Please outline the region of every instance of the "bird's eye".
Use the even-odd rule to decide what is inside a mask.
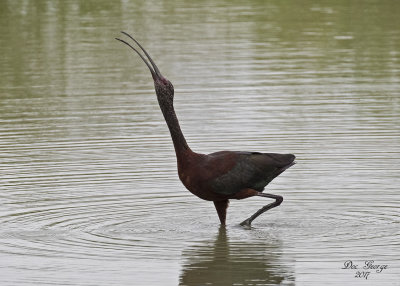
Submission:
[[[164,78],[161,79],[161,80],[164,85],[168,85],[168,80]]]

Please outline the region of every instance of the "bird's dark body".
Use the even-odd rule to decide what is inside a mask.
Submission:
[[[227,151],[218,152],[207,155],[199,154],[190,151],[184,156],[190,160],[180,161],[178,156],[178,173],[181,180],[187,189],[195,195],[202,199],[212,201],[220,201],[228,199],[243,199],[256,194],[250,191],[262,192],[267,185],[277,176],[293,164],[295,156],[290,154],[260,153],[255,152]]]
[[[143,47],[129,34],[122,32],[131,39],[139,46],[150,61],[151,66],[140,52],[124,40],[117,39],[132,48],[142,59],[148,67],[153,78],[158,101],[171,135],[177,158],[179,178],[187,189],[192,193],[202,199],[214,202],[221,224],[225,224],[227,207],[230,199],[244,199],[253,196],[261,196],[275,199],[275,202],[265,206],[241,224],[249,226],[254,219],[264,212],[281,204],[283,197],[276,195],[263,193],[264,188],[277,176],[294,164],[295,155],[289,154],[263,153],[254,152],[222,151],[206,155],[193,152],[189,147],[183,135],[173,107],[174,91],[173,85],[166,78],[162,76],[158,68]]]

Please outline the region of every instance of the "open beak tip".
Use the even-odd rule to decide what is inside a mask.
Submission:
[[[145,54],[148,58],[154,69],[154,70],[151,68],[149,64],[143,56],[133,47],[130,44],[123,40],[118,38],[114,38],[117,40],[127,45],[137,53],[142,59],[148,67],[152,75],[154,81],[155,80],[159,78],[162,78],[162,76],[158,68],[153,61],[150,56],[146,51],[140,44],[137,40],[135,40],[132,36],[127,33],[123,31],[121,31],[121,33],[127,36],[135,42]]]
[[[131,34],[128,34],[128,33],[124,31],[120,31],[121,33],[129,37],[131,37],[133,37],[129,35]]]

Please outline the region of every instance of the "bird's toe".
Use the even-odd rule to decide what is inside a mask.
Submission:
[[[244,221],[240,223],[240,225],[246,228],[250,228],[251,226],[251,221],[248,219],[244,220]]]

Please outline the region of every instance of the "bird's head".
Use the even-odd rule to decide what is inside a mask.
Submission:
[[[172,84],[169,80],[164,77],[161,76],[161,78],[154,79],[154,84],[157,97],[160,103],[164,102],[165,101],[172,102],[174,97],[174,88]]]
[[[127,36],[137,44],[147,57],[151,64],[151,66],[143,55],[135,48],[131,44],[121,39],[117,38],[115,39],[127,45],[137,53],[145,63],[149,69],[153,78],[154,82],[155,89],[158,99],[160,103],[165,103],[170,102],[172,103],[174,95],[174,88],[171,82],[162,75],[152,59],[145,49],[140,45],[141,44],[126,32],[120,32]]]

